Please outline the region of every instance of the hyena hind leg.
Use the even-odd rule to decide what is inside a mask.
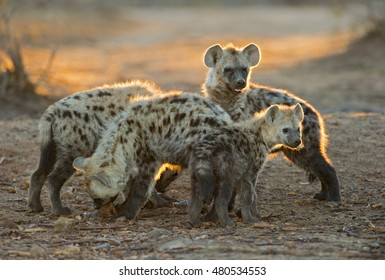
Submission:
[[[193,174],[190,179],[191,183],[191,199],[188,207],[188,211],[190,224],[194,226],[195,227],[197,227],[201,225],[201,220],[200,216],[203,205],[203,203],[202,192],[201,187],[197,179]]]
[[[242,220],[245,223],[254,223],[260,221],[260,216],[257,210],[257,205],[256,201],[257,199],[257,195],[254,188],[254,184],[245,180],[241,183],[240,194],[240,208],[241,212]]]
[[[41,149],[39,164],[38,168],[34,171],[32,175],[29,189],[28,200],[28,206],[31,212],[42,212],[44,209],[41,203],[41,191],[43,186],[46,181],[48,176],[53,169],[56,161],[56,150],[54,142],[50,141],[47,145],[42,146]]]
[[[48,186],[49,194],[54,214],[58,216],[61,215],[67,215],[71,213],[71,209],[62,205],[60,196],[60,192],[62,187],[67,180],[71,177],[74,172],[72,165],[73,159],[66,159],[64,160],[60,159],[55,166],[54,170],[50,174],[48,177]]]
[[[215,206],[215,210],[218,216],[218,217],[221,227],[226,227],[230,226],[230,227],[235,225],[233,221],[230,218],[228,209],[229,205],[234,189],[234,182],[229,178],[225,178],[220,184],[218,189],[218,193],[214,202]]]

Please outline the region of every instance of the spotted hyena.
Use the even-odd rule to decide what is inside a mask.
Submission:
[[[154,177],[160,166],[165,162],[187,168],[191,147],[198,138],[207,133],[232,122],[230,116],[219,106],[198,94],[182,93],[132,104],[109,129],[105,131],[104,135],[94,154],[90,158],[78,157],[72,165],[77,169],[85,173],[86,182],[86,189],[97,204],[101,206],[111,202],[122,191],[129,193],[125,201],[117,207],[118,212],[117,216],[123,216],[134,220],[141,207],[146,200],[154,184]]]
[[[106,86],[78,93],[63,99],[50,106],[43,115],[39,123],[41,152],[39,165],[32,175],[30,188],[28,205],[30,210],[36,212],[44,211],[40,199],[42,186],[47,180],[50,199],[54,214],[58,215],[71,213],[70,209],[62,205],[60,197],[60,191],[63,184],[70,178],[74,171],[72,163],[75,158],[81,156],[90,156],[96,149],[102,133],[119,114],[124,110],[126,106],[141,99],[150,98],[164,93],[151,84],[146,82],[134,81],[129,83]]]
[[[255,185],[268,155],[272,148],[278,145],[284,146],[295,151],[301,143],[301,123],[303,119],[302,105],[298,104],[294,106],[273,105],[263,112],[244,122],[231,124],[215,132],[205,135],[195,144],[191,153],[189,168],[192,187],[191,200],[189,207],[189,213],[190,223],[195,226],[200,225],[200,214],[204,200],[209,201],[211,194],[214,184],[217,191],[215,202],[215,210],[222,227],[231,226],[235,224],[229,219],[228,206],[235,186],[239,186],[240,203],[243,222],[254,222],[258,220],[258,216],[256,204]]]
[[[321,200],[334,201],[341,201],[340,190],[338,177],[330,159],[328,157],[326,153],[327,138],[322,117],[316,109],[307,102],[284,90],[276,89],[255,84],[250,82],[250,78],[251,68],[257,65],[260,59],[260,52],[258,46],[251,44],[241,49],[230,46],[223,48],[219,45],[214,45],[207,50],[204,56],[204,63],[209,69],[206,80],[203,86],[203,90],[209,99],[218,104],[228,112],[234,121],[244,121],[251,118],[255,112],[259,112],[274,104],[292,105],[299,103],[302,107],[304,112],[303,129],[303,142],[304,148],[300,150],[292,150],[284,146],[280,149],[287,158],[308,173],[310,181],[314,181],[318,177],[321,182],[321,192],[316,194],[314,198]]]

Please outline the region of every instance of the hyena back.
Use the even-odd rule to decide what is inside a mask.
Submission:
[[[127,105],[138,100],[149,98],[162,93],[153,84],[137,81],[128,83],[102,87],[91,90],[80,92],[56,102],[47,109],[39,122],[40,140],[41,151],[39,165],[32,175],[28,202],[29,210],[40,213],[43,209],[40,198],[43,185],[47,180],[50,200],[55,215],[68,214],[72,211],[67,207],[63,206],[60,197],[60,191],[63,184],[70,178],[74,171],[72,163],[77,156],[90,156],[95,150],[101,134],[124,109]]]
[[[203,90],[210,99],[218,104],[228,112],[234,121],[243,121],[252,117],[254,113],[265,109],[274,104],[294,105],[299,102],[302,107],[304,112],[303,131],[303,142],[304,148],[299,151],[294,151],[283,147],[280,149],[288,159],[307,172],[311,182],[318,178],[321,182],[321,192],[316,194],[314,198],[321,200],[334,201],[341,201],[339,180],[331,161],[326,154],[327,138],[322,117],[309,103],[284,90],[276,89],[255,84],[250,82],[250,78],[251,68],[257,65],[260,59],[260,52],[258,46],[251,44],[241,49],[230,46],[223,48],[219,45],[214,45],[207,50],[204,57],[205,64],[209,68],[206,81],[203,86]]]
[[[126,108],[125,113],[121,115],[119,120],[105,132],[94,154],[90,158],[78,157],[72,165],[77,169],[84,172],[87,184],[86,188],[92,198],[102,205],[110,203],[119,192],[124,191],[128,193],[126,199],[118,208],[118,216],[124,216],[129,219],[135,219],[141,207],[146,200],[154,184],[154,178],[160,166],[165,162],[187,168],[191,147],[199,137],[232,122],[230,117],[222,108],[198,94],[190,94],[185,93],[136,103]]]
[[[255,188],[256,182],[271,149],[277,145],[283,145],[289,149],[296,150],[301,143],[301,123],[303,119],[303,112],[301,104],[290,107],[282,105],[274,105],[247,121],[226,126],[215,132],[205,135],[194,145],[189,164],[191,184],[191,200],[188,211],[191,225],[200,226],[200,213],[204,202],[211,201],[212,189],[213,184],[217,192],[214,205],[221,227],[231,226],[235,224],[229,219],[228,206],[235,187],[239,186],[241,213],[244,222],[257,222],[259,216],[257,210]]]

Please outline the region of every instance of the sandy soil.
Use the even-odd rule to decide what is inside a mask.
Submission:
[[[48,46],[56,49],[55,58],[46,78],[39,86],[40,93],[55,98],[97,85],[137,78],[152,80],[165,89],[198,90],[205,77],[202,55],[207,47],[215,43],[243,45],[253,41],[261,46],[263,57],[261,65],[254,70],[253,81],[291,90],[309,101],[323,113],[330,138],[328,152],[338,172],[343,200],[340,204],[315,201],[311,198],[320,188],[319,182],[309,185],[303,172],[279,157],[269,161],[258,184],[259,203],[262,215],[262,223],[245,225],[235,215],[236,228],[224,229],[209,223],[198,229],[186,226],[187,216],[185,207],[150,209],[143,209],[135,223],[104,220],[93,214],[92,201],[81,187],[83,178],[77,172],[62,190],[64,200],[75,212],[64,220],[53,216],[45,187],[43,191],[44,212],[39,214],[29,213],[26,205],[30,174],[36,166],[39,154],[37,116],[44,111],[46,104],[8,104],[1,100],[0,132],[0,259],[351,259],[385,259],[385,143],[385,66],[383,62],[385,40],[380,38],[367,38],[350,45],[351,40],[359,31],[351,32],[352,27],[359,25],[363,11],[358,7],[352,7],[347,14],[336,14],[327,7],[260,7],[234,9],[173,8],[157,9],[111,8],[103,12],[97,9],[82,11],[75,8],[51,8],[22,10],[14,22],[16,30],[24,30],[23,36],[25,60],[33,79],[37,80],[44,69],[50,53]],[[189,198],[189,184],[187,176],[182,176],[170,186],[165,195],[181,200]],[[192,27],[191,21],[198,21],[197,26]]]

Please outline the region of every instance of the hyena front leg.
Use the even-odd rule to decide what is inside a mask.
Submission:
[[[172,169],[167,169],[162,173],[161,173],[160,177],[156,182],[155,188],[157,191],[162,193],[166,191],[167,187],[175,180],[180,176],[180,171],[170,170]]]
[[[316,194],[313,198],[321,200],[341,202],[340,187],[339,182],[336,171],[325,154],[321,153],[320,149],[316,149],[313,147],[312,149],[308,149],[305,143],[305,147],[299,151],[296,151],[288,149],[284,149],[283,151],[286,157],[287,157],[297,165],[304,169],[308,172],[313,176],[319,178],[321,182],[321,192]]]
[[[125,200],[123,203],[117,206],[117,213],[115,217],[125,216],[126,218],[131,220],[135,219],[141,208],[147,200],[151,194],[153,190],[155,183],[154,177],[155,175],[155,171],[159,168],[159,164],[156,163],[152,163],[147,166],[140,164],[141,168],[138,174],[134,178],[130,179],[126,188],[129,190]]]
[[[50,200],[53,208],[53,213],[58,216],[61,215],[67,215],[71,213],[70,208],[63,206],[61,202],[60,193],[62,187],[65,182],[71,177],[74,172],[72,165],[73,159],[59,159],[56,164],[53,170],[48,177],[48,187]]]

